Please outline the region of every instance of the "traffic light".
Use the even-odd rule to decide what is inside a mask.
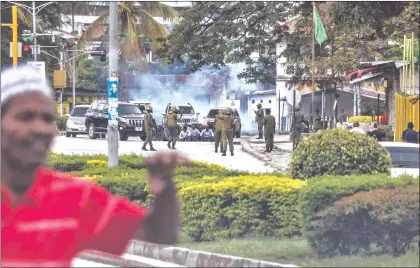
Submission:
[[[32,56],[32,38],[30,37],[23,37],[22,40],[23,41],[22,44],[23,45],[22,48],[23,48],[22,55],[23,58],[31,58]]]

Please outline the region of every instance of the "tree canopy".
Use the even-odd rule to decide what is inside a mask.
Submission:
[[[239,76],[246,79],[248,83],[264,82],[274,84],[276,80],[275,65],[279,55],[275,55],[275,45],[285,39],[289,44],[282,54],[290,60],[304,65],[306,72],[311,66],[311,30],[313,11],[312,2],[194,2],[190,8],[181,13],[182,21],[175,26],[168,38],[160,40],[163,45],[158,54],[170,62],[184,58],[190,59],[192,72],[204,66],[212,65],[218,67],[231,63],[245,62],[247,67]],[[333,2],[317,2],[316,5],[323,21],[329,39],[321,47],[317,46],[317,55],[315,63],[317,70],[335,83],[343,80],[344,74],[356,70],[359,61],[399,59],[402,53],[399,41],[404,34],[410,34],[413,30],[418,38],[418,4],[405,2],[356,1],[355,2],[337,1]],[[290,23],[294,19],[295,22],[291,30]],[[391,45],[390,40],[397,42]]]

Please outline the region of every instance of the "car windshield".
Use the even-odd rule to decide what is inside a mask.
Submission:
[[[178,106],[179,110],[179,114],[194,114],[194,110],[192,106]]]
[[[132,105],[125,105],[127,104],[121,105],[122,104],[118,105],[118,109],[119,109],[118,113],[121,114],[141,114],[141,112],[137,105]]]
[[[210,118],[215,118],[219,111],[219,109],[213,109],[211,110],[210,110],[207,117]]]
[[[411,168],[418,168],[420,167],[419,162],[419,148],[407,147],[386,147],[386,148],[390,154],[392,161],[392,167]]]
[[[210,110],[207,117],[210,118],[215,118],[218,113],[219,113],[219,109],[214,109]],[[239,115],[236,109],[233,109],[233,113],[235,117],[239,117]]]
[[[89,108],[90,107],[75,107],[72,111],[70,115],[70,116],[77,117],[84,117],[86,113]]]

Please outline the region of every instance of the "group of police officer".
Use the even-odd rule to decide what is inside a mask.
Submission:
[[[226,156],[227,150],[229,145],[229,150],[232,156],[234,156],[234,146],[233,142],[234,134],[234,118],[233,111],[230,107],[225,109],[221,109],[216,117],[215,124],[215,152],[218,153],[219,145],[222,156]],[[257,139],[263,139],[263,129],[266,146],[266,152],[270,152],[273,150],[275,129],[275,118],[268,108],[267,113],[265,116],[261,104],[257,104],[256,121],[258,125],[258,129],[259,135]],[[178,133],[178,119],[177,107],[171,106],[167,115],[167,121],[169,133],[169,137],[167,145],[169,149],[175,149]],[[148,143],[151,151],[156,151],[153,146],[152,139],[153,141],[153,108],[149,104],[146,108],[146,114],[144,120],[144,126],[146,134],[146,138],[143,145],[142,150],[148,151],[146,147]]]

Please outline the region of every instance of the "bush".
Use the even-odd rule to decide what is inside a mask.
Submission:
[[[364,123],[368,123],[377,122],[377,118],[379,117],[375,116],[377,117],[367,116],[354,116],[349,118],[348,122],[352,123],[355,122]],[[376,121],[372,121],[373,118]]]
[[[316,254],[320,256],[325,256],[334,251],[336,247],[335,241],[328,241],[324,238],[325,234],[324,230],[313,225],[313,222],[317,220],[317,214],[333,205],[337,201],[344,197],[350,196],[361,191],[370,191],[378,188],[389,189],[394,189],[398,187],[411,186],[419,187],[419,183],[418,179],[407,175],[403,175],[396,178],[390,178],[384,174],[378,174],[376,175],[348,176],[344,177],[325,176],[315,180],[309,180],[307,186],[302,188],[299,203],[299,207],[302,214],[303,226],[303,233]]]
[[[375,139],[362,134],[352,133],[345,129],[332,129],[318,132],[300,142],[292,157],[290,165],[293,178],[303,179],[321,176],[325,174],[336,175],[368,174],[375,173],[390,173],[391,167],[391,158],[385,148],[381,145]]]
[[[217,181],[217,178],[206,178],[217,182],[190,185],[180,190],[179,195],[181,199],[181,210],[183,214],[183,230],[196,241],[213,240],[217,237],[230,238],[254,235],[274,236],[295,235],[300,233],[301,221],[297,205],[299,190],[307,182],[285,178],[257,175],[259,176],[240,176]]]
[[[370,192],[364,191],[348,197],[344,197],[338,201],[331,207],[318,213],[317,218],[312,224],[315,228],[322,229],[324,244],[329,246],[328,255],[350,255],[362,253],[391,254],[389,255],[397,256],[405,254],[414,240],[419,234],[419,190],[418,186],[412,186],[410,187],[401,187],[394,189],[377,189]]]

